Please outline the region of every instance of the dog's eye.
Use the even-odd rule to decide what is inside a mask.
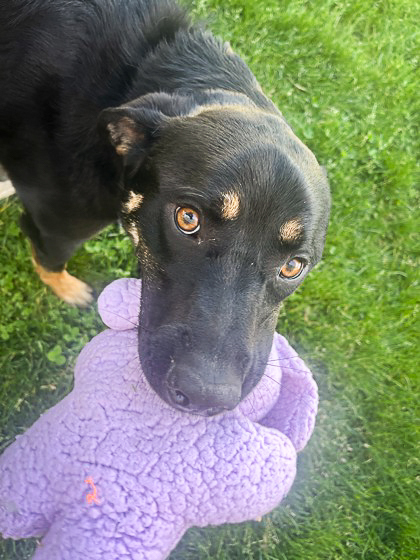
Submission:
[[[196,233],[200,228],[200,217],[197,211],[191,208],[187,207],[178,207],[175,212],[175,221],[177,226],[183,233],[190,234]]]
[[[301,273],[305,266],[305,262],[301,259],[297,258],[293,258],[286,263],[281,269],[280,276],[287,279],[294,279],[298,277]]]

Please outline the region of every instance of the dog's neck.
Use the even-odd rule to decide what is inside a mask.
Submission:
[[[220,93],[227,92],[240,95],[240,103],[246,105],[253,104],[262,109],[279,114],[278,108],[264,95],[255,77],[242,59],[234,53],[229,44],[217,39],[210,33],[199,30],[192,31],[179,31],[170,43],[164,39],[140,62],[133,82],[127,94],[127,102],[146,94],[164,91],[169,93],[186,92],[194,97],[197,104],[226,104],[226,96]]]

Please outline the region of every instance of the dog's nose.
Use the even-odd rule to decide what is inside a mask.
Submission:
[[[224,411],[233,409],[240,402],[242,390],[242,384],[240,378],[232,377],[224,378],[222,383],[215,383],[203,382],[203,380],[193,373],[180,370],[172,372],[168,383],[170,400],[177,408],[181,408],[187,411],[210,416]]]

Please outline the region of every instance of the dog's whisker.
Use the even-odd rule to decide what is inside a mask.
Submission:
[[[281,382],[278,381],[269,375],[265,373],[264,372],[263,377],[266,377],[278,385],[280,385],[281,387]]]
[[[118,349],[123,349],[121,348],[128,349],[132,348],[137,350],[138,346],[137,344],[119,344],[118,347]]]
[[[252,414],[254,414],[256,410],[256,400],[257,398],[255,394],[251,394],[249,400],[249,404],[250,404],[252,411],[251,409]],[[257,390],[257,388],[259,392],[259,396],[260,398],[262,394],[261,390],[258,385],[254,388]]]
[[[138,324],[140,323],[135,323],[126,317],[117,313],[113,311],[108,309],[107,312],[112,314],[115,316],[127,321],[128,322],[133,325],[133,327],[140,329],[138,330],[142,330],[145,332],[151,333],[155,332],[149,329],[148,329],[142,325]]]
[[[106,309],[106,313],[108,314],[109,313],[128,322],[137,328],[139,327],[139,323],[135,323],[128,318],[109,309]]]
[[[288,365],[282,364],[283,365],[269,364],[271,368],[272,367],[273,367],[281,369],[287,369],[301,373],[308,373],[308,370],[298,368],[294,368]]]
[[[263,392],[261,388],[257,385],[259,392],[260,397],[263,397]]]
[[[296,392],[284,385],[271,378],[269,379],[271,379],[275,382],[281,385],[281,391],[284,391],[292,395],[298,399],[302,402],[309,406],[313,406],[313,402],[310,401],[301,393]]]
[[[137,360],[138,360],[138,356],[134,356],[136,357],[131,358],[125,365],[124,367],[126,368],[130,366],[131,364]],[[119,367],[114,370],[113,369],[113,373],[119,373],[121,371],[121,367]]]
[[[269,359],[267,362],[268,363],[282,361],[296,358],[300,358],[301,357],[297,354],[293,354],[295,355],[285,356],[287,357]]]

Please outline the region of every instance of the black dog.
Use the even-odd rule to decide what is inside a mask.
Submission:
[[[192,26],[184,10],[169,0],[0,0],[0,157],[25,208],[21,225],[31,240],[35,265],[40,276],[62,299],[83,305],[91,298],[88,287],[63,269],[76,247],[108,224],[120,218],[136,245],[143,283],[139,352],[146,376],[157,392],[172,405],[198,414],[213,414],[233,407],[257,384],[265,367],[281,301],[294,291],[321,256],[330,206],[327,178],[311,152],[298,140],[274,104],[266,97],[248,67],[227,45],[200,28]]]

